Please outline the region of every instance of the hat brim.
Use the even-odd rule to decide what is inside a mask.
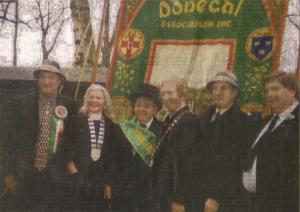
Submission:
[[[152,97],[148,96],[150,95],[145,95],[141,94],[140,95],[136,95],[133,100],[133,101],[135,105],[136,100],[140,97],[143,97],[150,100],[151,101],[157,106],[159,112],[160,109],[161,111],[162,105],[161,101],[156,98]]]
[[[210,90],[211,92],[213,84],[216,82],[226,82],[232,85],[238,90],[240,91],[240,89],[238,85],[236,85],[238,84],[230,80],[218,79],[214,79],[207,83],[206,88],[209,92]]]
[[[37,69],[33,72],[33,76],[36,80],[37,79],[39,78],[39,74],[43,71],[46,71],[58,74],[63,80],[64,81],[66,81],[66,77],[62,74],[60,70],[53,66],[47,65],[42,66],[41,68]]]

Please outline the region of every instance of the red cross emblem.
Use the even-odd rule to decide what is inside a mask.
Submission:
[[[136,29],[130,29],[128,30],[123,32],[120,37],[118,41],[118,46],[117,44],[118,50],[118,54],[127,59],[131,59],[137,57],[141,53],[144,48],[144,37],[141,31],[140,31]]]

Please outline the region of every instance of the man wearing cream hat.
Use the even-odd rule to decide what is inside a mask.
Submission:
[[[204,163],[198,167],[205,167],[200,172],[206,174],[204,183],[201,183],[201,187],[200,191],[205,191],[206,200],[205,205],[205,211],[240,211],[238,203],[239,193],[241,189],[241,178],[242,174],[241,161],[241,156],[246,148],[246,144],[244,136],[249,134],[246,130],[251,129],[251,122],[247,115],[241,112],[235,101],[240,92],[236,76],[231,71],[223,71],[217,73],[206,85],[207,90],[211,93],[213,106],[201,116],[201,130],[205,143],[202,155],[205,159]]]
[[[30,93],[15,98],[15,102],[13,109],[14,113],[11,118],[13,123],[10,128],[9,137],[9,150],[11,158],[10,164],[11,170],[8,171],[8,178],[17,184],[12,194],[17,194],[12,199],[13,203],[12,206],[14,211],[54,211],[56,203],[57,197],[55,193],[58,193],[56,187],[63,171],[63,165],[62,161],[58,162],[58,153],[60,149],[59,143],[70,116],[75,112],[75,104],[72,100],[59,94],[66,79],[60,68],[59,64],[54,61],[47,61],[42,67],[34,71],[33,75],[37,82],[37,89]]]

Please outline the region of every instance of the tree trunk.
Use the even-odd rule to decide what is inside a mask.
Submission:
[[[104,25],[104,36],[102,52],[102,64],[106,67],[108,67],[110,63],[110,57],[109,44],[110,41],[109,36],[109,26],[110,8],[110,4],[109,0],[108,1],[108,5],[106,13],[107,14],[105,18]]]
[[[47,31],[46,31],[42,29],[42,38],[41,43],[42,47],[43,59],[43,63],[48,59],[49,53],[47,49],[46,45]]]
[[[90,11],[89,4],[88,0],[71,0],[71,13],[73,22],[73,26],[74,38],[76,50],[75,49],[76,55],[74,56],[76,56],[74,64],[78,66],[91,65],[93,64],[94,58],[95,46],[93,41],[93,39],[90,47],[90,41],[92,38],[92,27],[91,22],[89,25],[90,19]],[[83,64],[85,63],[85,60],[87,64]]]
[[[13,66],[17,66],[17,46],[18,34],[19,18],[19,1],[17,0],[15,0],[15,19],[14,28],[15,32],[14,30],[13,46]]]
[[[110,7],[110,0],[108,3],[107,14],[107,15],[104,25],[105,23],[105,31],[104,42],[102,52],[102,64],[107,67],[109,67],[111,58],[111,54],[114,44],[116,33],[117,21],[118,23],[120,13],[121,11],[121,7],[119,7],[117,12],[116,23],[112,32],[111,38],[110,36],[109,38],[109,33],[110,29],[112,26],[109,18],[112,11]]]

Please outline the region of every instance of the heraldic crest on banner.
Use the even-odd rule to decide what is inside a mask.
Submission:
[[[147,83],[159,86],[162,81],[173,75],[185,78],[188,83],[190,98],[189,105],[195,113],[202,113],[210,103],[210,98],[205,89],[205,83],[217,72],[227,70],[234,72],[239,79],[241,89],[245,97],[239,101],[244,105],[245,112],[249,110],[261,110],[263,103],[261,95],[262,87],[258,80],[252,81],[257,77],[262,77],[278,67],[280,49],[284,24],[284,18],[286,14],[288,0],[236,0],[212,1],[193,0],[189,1],[177,0],[161,0],[157,1],[135,0],[127,0],[122,2],[122,11],[119,20],[116,43],[117,47],[114,51],[107,86],[111,93],[114,103],[118,103],[117,111],[130,110],[130,97],[140,88],[143,83]],[[127,117],[117,117],[119,121]],[[129,118],[133,113],[126,113]]]

